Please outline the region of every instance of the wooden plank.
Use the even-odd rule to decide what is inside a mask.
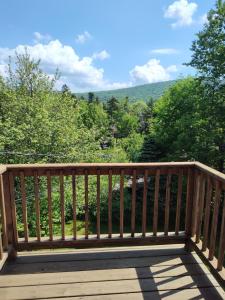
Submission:
[[[7,249],[8,247],[8,236],[7,229],[6,216],[5,203],[4,194],[3,179],[3,175],[0,175],[0,203],[1,219],[1,223],[3,239],[2,244],[4,249]]]
[[[146,228],[147,212],[147,200],[148,184],[148,170],[146,169],[144,173],[144,180],[143,197],[142,214],[142,236],[145,237],[146,233]]]
[[[40,204],[39,187],[39,179],[37,173],[37,171],[35,171],[34,174],[34,186],[35,200],[35,204],[36,222],[36,230],[37,240],[39,241],[41,240],[41,236],[40,221]]]
[[[158,206],[159,190],[160,174],[160,169],[157,169],[155,179],[155,189],[154,193],[155,191],[154,198],[154,206],[153,223],[153,233],[156,237],[157,233],[158,223]]]
[[[197,216],[199,207],[199,203],[200,185],[200,174],[195,170],[195,180],[194,197],[193,207],[192,216],[192,232],[191,236],[193,236],[197,233],[196,232]]]
[[[85,190],[85,239],[88,239],[89,231],[89,211],[88,196],[89,192],[88,187],[88,172],[89,171],[85,170],[85,178],[84,176],[85,184],[85,188],[84,186]]]
[[[180,222],[181,205],[182,196],[182,192],[183,176],[183,170],[181,169],[179,170],[178,183],[177,200],[176,213],[176,217],[175,230],[175,234],[177,235],[179,234]]]
[[[212,195],[212,186],[210,176],[208,176],[207,181],[207,192],[206,197],[205,212],[204,219],[203,236],[202,251],[205,251],[208,245],[208,237],[209,225],[210,211],[210,207]]]
[[[46,176],[48,171],[50,170],[52,176],[60,176],[60,170],[64,169],[64,175],[72,175],[75,169],[77,175],[85,175],[85,170],[88,170],[89,175],[96,175],[97,170],[100,170],[101,175],[108,175],[109,169],[112,169],[112,175],[120,175],[121,170],[123,169],[125,175],[132,175],[133,170],[135,167],[137,171],[137,175],[143,174],[144,169],[149,168],[149,175],[154,175],[157,168],[160,168],[162,174],[167,174],[169,168],[172,174],[177,174],[177,167],[183,167],[185,171],[190,166],[194,166],[194,163],[182,163],[178,162],[179,163],[118,163],[112,163],[108,164],[103,163],[93,164],[86,163],[74,164],[56,164],[30,165],[8,165],[7,168],[12,171],[14,176],[18,176],[20,171],[24,171],[25,176],[32,176],[34,170],[37,170],[39,176]]]
[[[220,233],[219,246],[218,257],[218,261],[217,268],[220,272],[222,270],[223,266],[225,251],[225,197],[223,200],[223,210],[221,226]]]
[[[138,268],[138,271],[134,268],[111,269],[93,270],[73,272],[45,273],[40,274],[36,273],[34,274],[8,275],[4,273],[4,276],[1,277],[1,287],[22,286],[26,287],[32,285],[44,285],[69,283],[90,282],[94,281],[97,282],[101,281],[114,280],[135,279],[142,278],[167,277],[171,277],[199,275],[209,275],[210,273],[208,269],[203,265],[193,264],[181,265],[179,264],[174,266],[156,266],[142,267]]]
[[[118,293],[107,295],[93,295],[89,296],[73,297],[73,296],[68,299],[73,300],[79,300],[83,299],[88,300],[106,300],[104,299],[111,300],[122,300],[126,299],[133,300],[139,300],[148,299],[157,300],[165,298],[167,300],[178,300],[182,299],[183,300],[197,299],[212,300],[210,299],[219,300],[224,299],[224,293],[222,288],[206,287],[208,288],[202,288],[180,289],[172,290],[144,292],[142,291],[138,292],[126,293]],[[51,298],[51,300],[59,300],[64,298],[58,297],[56,298]]]
[[[182,245],[174,244],[170,245],[145,246],[119,247],[102,248],[86,249],[62,249],[60,252],[51,250],[33,252],[33,251],[19,253],[17,260],[12,263],[18,264],[29,265],[37,263],[59,262],[80,261],[104,260],[107,259],[140,258],[148,257],[163,256],[178,257],[186,255],[193,255],[186,251]]]
[[[18,250],[22,251],[23,250],[45,249],[50,248],[64,248],[64,247],[68,248],[72,247],[73,248],[84,248],[103,247],[111,245],[112,246],[120,246],[143,245],[159,245],[179,243],[185,243],[186,239],[185,235],[179,234],[179,236],[176,236],[173,234],[166,236],[162,235],[161,233],[157,233],[157,236],[147,235],[143,238],[142,234],[138,234],[134,237],[128,237],[124,235],[123,240],[117,235],[113,236],[113,235],[109,238],[101,235],[100,239],[96,239],[96,236],[92,238],[86,239],[66,239],[63,241],[60,239],[56,239],[52,241],[42,239],[41,243],[34,240],[35,241],[30,241],[29,244],[22,241],[17,245]]]
[[[111,238],[112,236],[112,170],[109,170],[108,181],[108,237]]]
[[[171,175],[169,172],[167,176],[166,187],[166,192],[165,209],[165,216],[164,229],[164,233],[167,237],[168,234],[169,228],[169,218],[170,206],[171,190]]]
[[[63,170],[62,172],[61,170],[59,179],[60,183],[60,205],[61,221],[61,235],[63,241],[65,238],[65,209],[64,192],[64,179]]]
[[[28,242],[28,230],[27,213],[27,203],[26,196],[25,181],[24,174],[21,170],[20,175],[20,188],[22,200],[22,219],[24,226],[24,236],[25,242]]]
[[[180,266],[185,265],[188,271],[190,265],[197,264],[198,261],[201,261],[196,254],[190,255],[181,255],[176,255],[155,256],[135,257],[112,258],[96,259],[86,259],[67,261],[55,261],[43,262],[28,264],[19,264],[13,263],[6,265],[5,269],[3,274],[9,275],[24,274],[31,274],[50,273],[57,272],[55,273],[68,272],[75,272],[95,270],[106,270],[132,268],[156,268],[162,267],[170,269],[175,268],[175,266]]]
[[[214,255],[216,243],[216,238],[218,219],[218,215],[219,207],[221,192],[220,182],[218,180],[216,183],[215,199],[214,204],[213,218],[212,221],[210,238],[209,251],[209,260],[212,260]]]
[[[194,187],[194,170],[191,168],[188,169],[187,182],[186,200],[185,217],[185,231],[188,238],[190,238],[192,235],[192,215],[193,205]]]
[[[100,172],[98,169],[97,174],[97,193],[96,197],[97,207],[97,231],[96,229],[97,233],[97,238],[100,239],[100,232],[101,234],[100,225]]]
[[[0,232],[0,262],[2,260],[4,251],[3,250],[2,236],[1,229]]]
[[[125,171],[121,170],[120,179],[120,235],[121,239],[123,237],[124,225],[124,172]]]
[[[38,299],[57,297],[58,295],[62,295],[63,297],[80,296],[80,297],[87,296],[96,295],[120,294],[140,292],[144,292],[174,290],[178,290],[188,288],[194,289],[198,288],[209,287],[218,286],[212,276],[208,275],[209,276],[200,275],[196,276],[185,276],[175,279],[170,277],[150,279],[150,278],[122,280],[118,281],[118,280],[107,282],[103,281],[99,282],[79,283],[73,283],[58,285],[51,285],[51,289],[48,285],[37,286],[30,286],[25,289],[22,287],[1,288],[1,293],[5,300]]]
[[[200,176],[200,188],[199,203],[199,207],[197,216],[196,233],[196,243],[198,243],[200,239],[201,235],[202,223],[203,213],[205,197],[205,177],[203,173]]]
[[[53,241],[53,231],[52,214],[52,191],[51,178],[51,174],[49,170],[47,173],[47,189],[48,205],[48,219],[49,235],[49,240],[52,241]]]
[[[11,225],[13,228],[13,234],[9,240],[9,242],[13,243],[15,247],[18,242],[17,220],[16,206],[15,199],[15,192],[14,177],[12,173],[10,172],[9,171],[9,176],[7,179],[7,174],[3,174],[5,175],[4,179],[5,179],[4,183],[4,187],[9,183],[9,196],[6,188],[5,190],[7,194],[5,194],[5,199],[7,198],[9,201],[6,202],[7,208],[6,212],[7,214],[7,221],[9,221],[7,228],[9,233],[11,230]],[[8,214],[7,212],[8,210]]]
[[[131,237],[134,237],[135,233],[136,214],[136,182],[137,178],[136,174],[136,170],[134,168],[133,172],[132,185],[132,194],[131,211]]]
[[[72,179],[72,199],[73,215],[73,237],[75,240],[77,235],[76,220],[76,179],[75,172],[73,172]]]

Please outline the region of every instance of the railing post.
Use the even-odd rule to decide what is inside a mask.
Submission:
[[[3,189],[5,205],[6,218],[7,234],[8,238],[8,242],[11,247],[10,251],[9,252],[9,259],[15,259],[17,255],[17,247],[16,238],[14,234],[13,216],[12,211],[11,201],[10,190],[9,173],[7,172],[2,175],[3,177]]]
[[[188,170],[187,185],[186,204],[186,210],[185,227],[186,241],[185,248],[187,251],[191,251],[192,249],[191,245],[192,229],[192,216],[194,204],[194,197],[195,175],[195,171],[193,167],[190,167]]]

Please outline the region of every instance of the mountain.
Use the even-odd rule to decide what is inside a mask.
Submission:
[[[112,97],[115,97],[119,99],[123,98],[128,97],[130,101],[134,101],[140,99],[147,100],[151,97],[154,99],[158,99],[164,92],[166,90],[176,82],[176,80],[170,80],[172,81],[167,81],[148,84],[141,85],[128,88],[104,91],[98,91],[94,92],[95,96],[96,96],[100,99],[98,100],[103,101],[103,102]],[[87,99],[88,97],[88,93],[76,93],[76,95],[80,97],[82,96]]]

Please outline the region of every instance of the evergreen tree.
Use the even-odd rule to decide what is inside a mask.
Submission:
[[[88,100],[89,104],[92,103],[93,103],[94,99],[94,93],[93,92],[89,92],[88,95]]]
[[[145,136],[143,144],[138,161],[141,162],[158,162],[161,158],[162,160],[162,150],[160,146],[156,141],[154,137],[150,135],[146,135],[148,136]]]

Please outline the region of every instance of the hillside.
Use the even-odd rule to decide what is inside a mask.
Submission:
[[[114,90],[102,91],[98,91],[94,92],[95,96],[97,96],[98,97],[100,101],[105,101],[113,96],[119,99],[122,98],[129,97],[129,100],[134,101],[140,99],[146,100],[150,98],[151,97],[154,99],[158,99],[163,93],[163,92],[171,86],[177,81],[173,80],[170,80],[172,81],[168,81],[155,83],[141,85],[128,88]],[[77,93],[76,95],[80,97],[82,96],[86,99],[88,97],[88,93]]]

